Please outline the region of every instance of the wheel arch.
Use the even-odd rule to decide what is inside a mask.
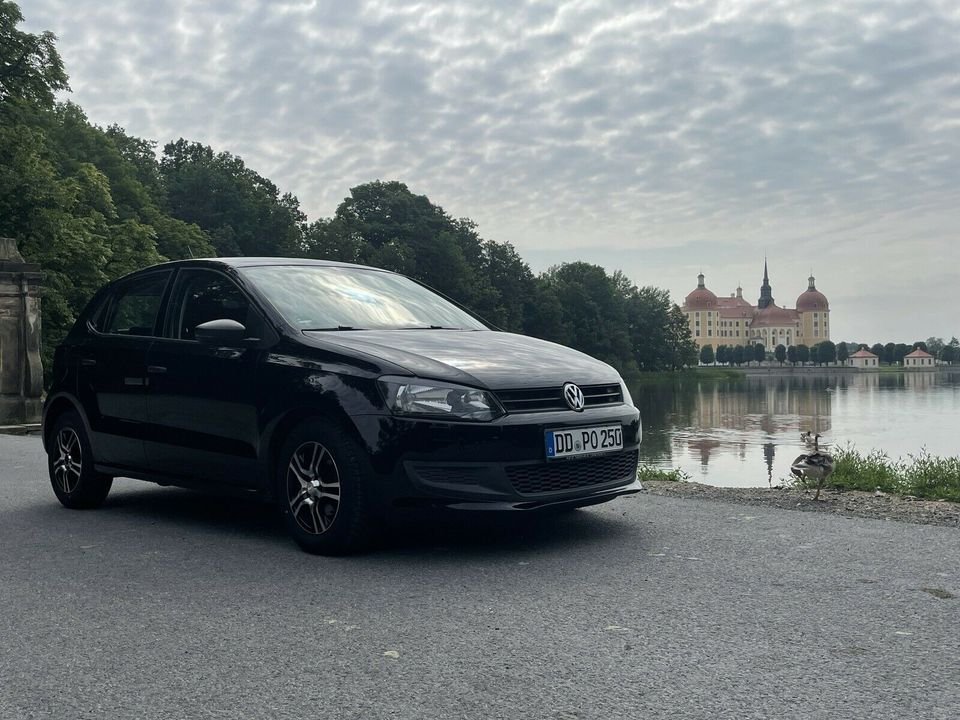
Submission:
[[[43,414],[41,435],[44,450],[48,449],[51,432],[57,420],[66,412],[75,411],[80,417],[87,435],[87,441],[92,444],[92,436],[88,419],[81,405],[77,399],[67,393],[59,393],[47,401]]]
[[[317,420],[335,424],[356,441],[363,445],[362,438],[356,426],[341,406],[332,404],[312,404],[290,408],[271,422],[261,439],[260,464],[260,474],[266,494],[273,498],[274,490],[273,479],[279,452],[288,435],[295,427],[308,420]]]

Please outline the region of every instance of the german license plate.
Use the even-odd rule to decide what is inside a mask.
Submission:
[[[610,425],[558,430],[549,430],[545,432],[546,459],[553,459],[621,450],[623,446],[622,425]]]

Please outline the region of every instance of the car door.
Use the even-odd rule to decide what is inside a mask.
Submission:
[[[139,275],[117,284],[106,298],[104,304],[91,321],[89,331],[74,355],[78,364],[78,395],[88,419],[96,463],[122,469],[142,469],[147,464],[143,441],[147,430],[146,385],[146,358],[148,349],[157,331],[163,297],[172,272],[167,270]]]
[[[259,433],[256,384],[257,368],[265,343],[266,324],[247,296],[226,274],[213,269],[192,268],[180,270],[172,290],[162,336],[150,347],[147,363],[149,389],[147,397],[148,413],[151,431],[146,446],[148,461],[155,472],[181,479],[222,482],[242,486],[254,486]],[[246,338],[228,347],[205,344],[195,340],[195,327],[210,320],[234,319],[247,327]]]

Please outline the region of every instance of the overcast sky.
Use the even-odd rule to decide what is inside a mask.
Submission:
[[[56,32],[77,102],[97,124],[119,123],[131,133],[163,142],[182,136],[240,155],[249,165],[298,197],[311,219],[331,215],[351,186],[377,178],[401,180],[453,214],[476,219],[485,238],[512,242],[537,271],[559,261],[583,259],[624,271],[638,284],[665,286],[680,303],[702,268],[713,291],[728,294],[740,282],[755,303],[766,252],[776,301],[792,308],[811,267],[833,310],[833,339],[905,341],[960,332],[960,2],[942,1],[819,2],[804,0],[649,2],[482,0],[441,2],[353,1],[20,0],[29,29]]]

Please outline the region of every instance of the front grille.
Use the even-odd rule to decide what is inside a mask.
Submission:
[[[555,387],[496,391],[496,395],[504,409],[509,413],[539,412],[570,409],[562,396],[562,387]],[[581,386],[584,397],[586,407],[621,404],[623,400],[622,387],[618,384],[605,384],[601,385]]]
[[[513,465],[506,468],[508,478],[515,491],[522,495],[535,495],[606,484],[635,477],[638,460],[638,450],[633,450],[589,458],[566,460],[557,460],[544,463],[527,465]]]

